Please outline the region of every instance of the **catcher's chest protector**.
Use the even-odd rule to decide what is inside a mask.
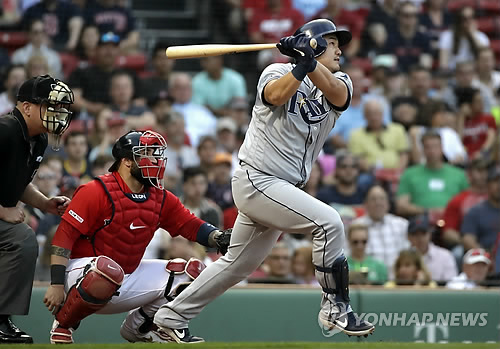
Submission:
[[[109,174],[99,177],[99,178],[113,204],[113,215],[110,222],[95,233],[93,243],[96,255],[104,255],[110,257],[120,265],[126,274],[132,273],[138,266],[144,254],[146,248],[159,226],[160,214],[165,196],[163,191],[153,187],[149,188],[148,193],[138,194],[127,194],[123,192],[113,175]]]

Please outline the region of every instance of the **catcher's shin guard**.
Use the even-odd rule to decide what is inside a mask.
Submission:
[[[69,290],[64,304],[56,315],[56,320],[59,326],[66,329],[75,328],[82,319],[104,307],[116,293],[122,283],[124,276],[124,271],[117,263],[110,258],[105,256],[99,256],[86,266],[84,274],[73,287]]]

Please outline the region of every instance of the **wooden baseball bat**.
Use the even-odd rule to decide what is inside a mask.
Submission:
[[[231,54],[245,52],[276,48],[276,44],[272,43],[268,44],[209,44],[195,45],[173,46],[166,48],[166,56],[171,59],[178,59],[197,58],[211,56],[215,56],[227,54]],[[313,37],[310,42],[311,47],[316,48],[316,41]]]

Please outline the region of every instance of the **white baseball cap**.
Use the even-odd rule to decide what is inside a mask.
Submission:
[[[473,248],[468,251],[464,256],[463,261],[464,264],[474,264],[480,262],[486,263],[488,266],[491,262],[489,255],[484,249],[480,248]]]

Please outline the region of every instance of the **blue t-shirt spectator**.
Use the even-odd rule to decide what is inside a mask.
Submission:
[[[486,200],[472,207],[467,213],[464,218],[460,229],[463,234],[470,234],[475,236],[481,247],[488,250],[492,249],[496,240],[500,227],[500,208],[494,206],[487,200]]]

